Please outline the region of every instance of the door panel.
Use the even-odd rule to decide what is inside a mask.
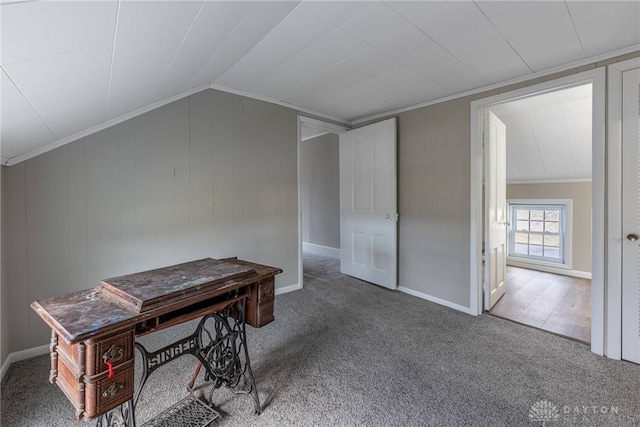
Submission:
[[[341,137],[340,148],[341,238],[341,272],[392,289],[397,288],[397,213],[396,158],[396,130],[395,119],[391,119],[347,132]]]
[[[483,131],[485,159],[485,241],[485,310],[490,310],[506,291],[507,228],[506,187],[506,126],[497,116],[488,110],[485,117]]]
[[[640,69],[633,69],[623,73],[623,98],[622,149],[623,153],[622,176],[622,358],[640,364],[640,238],[640,182]]]

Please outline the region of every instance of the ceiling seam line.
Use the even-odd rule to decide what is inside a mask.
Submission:
[[[180,44],[177,48],[170,62],[166,68],[163,74],[156,85],[152,93],[152,98],[155,99],[156,94],[162,82],[165,78],[175,61],[180,51],[192,29],[195,23],[205,6],[205,1],[203,1],[201,6],[197,13],[193,19]]]
[[[116,13],[114,27],[114,32],[112,40],[112,48],[110,61],[108,82],[107,93],[107,98],[105,104],[104,111],[103,122],[107,122],[107,114],[109,106],[110,101],[113,72],[114,61],[116,45],[120,8],[121,4],[121,0],[118,0],[116,9]]]
[[[232,69],[252,52],[274,31],[277,27],[299,7],[302,2],[300,0],[294,8],[289,11],[285,16],[262,37],[258,43],[257,43],[239,59],[225,70],[225,71],[216,78],[216,80],[224,75]],[[247,14],[238,26],[247,19],[248,13]],[[252,7],[251,11],[256,7],[258,3],[257,3]]]
[[[529,69],[531,73],[536,73],[524,58],[523,58],[515,48],[509,41],[495,25],[492,21],[485,13],[479,5],[478,5],[476,0],[473,1],[475,6],[482,14],[487,20],[494,29],[511,49],[525,65]]]
[[[576,163],[575,158],[572,147],[571,140],[567,124],[567,117],[564,106],[562,103],[560,106],[562,113],[564,125],[564,131],[566,135],[567,141],[570,142],[566,145],[568,145],[569,152],[570,154],[574,177],[578,176],[577,175]]]
[[[576,36],[580,44],[584,57],[587,58],[588,56],[585,49],[581,39],[578,33],[573,17],[569,8],[566,0],[562,3],[564,3],[566,9],[573,27]]]
[[[50,128],[42,117],[41,115],[17,84],[9,74],[5,67],[0,63],[0,68],[4,73],[16,89],[27,103],[32,110],[53,137],[58,141],[59,138]]]
[[[230,36],[234,34],[241,24],[246,20],[248,15],[255,9],[258,3],[254,2],[253,6],[249,10],[244,16],[234,27],[228,34],[227,36],[210,55],[207,60],[197,71],[191,79],[187,84],[191,83],[195,77],[199,75],[201,71],[209,62],[213,57],[220,49],[228,40]],[[210,86],[216,83],[209,78],[208,83]],[[224,72],[228,71],[228,69]]]
[[[458,56],[453,53],[424,31],[399,12],[383,2],[387,7],[393,11],[407,22],[414,28],[431,40],[437,46],[448,54],[471,72],[479,77],[487,83],[491,85],[491,81],[490,81],[476,71],[465,62],[461,60]],[[430,77],[422,73],[422,72],[411,66],[408,67],[413,70],[422,76],[446,88],[449,88],[444,85],[435,81]],[[441,12],[437,12],[430,16],[435,16]],[[397,60],[397,62],[401,62],[401,60]],[[373,47],[377,49],[374,45]],[[388,37],[387,39],[393,36]]]
[[[541,160],[542,169],[543,169],[545,177],[548,179],[549,175],[544,162],[544,158],[541,152],[538,138],[533,128],[530,128],[531,132],[533,136],[533,138],[535,142],[536,150]],[[529,120],[529,123],[533,123],[532,122],[529,112],[527,111],[526,113]]]

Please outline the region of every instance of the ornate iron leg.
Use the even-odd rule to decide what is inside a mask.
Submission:
[[[206,371],[205,380],[213,382],[209,397],[209,405],[213,405],[213,392],[224,385],[237,394],[249,394],[253,398],[255,414],[260,414],[261,407],[254,377],[251,369],[246,338],[245,313],[245,299],[243,298],[227,306],[222,312],[210,314],[202,318],[194,333],[154,352],[149,352],[139,343],[135,343],[135,347],[142,357],[142,375],[133,398],[118,408],[99,417],[95,427],[135,427],[135,409],[147,380],[157,369],[184,355],[189,354],[197,358]],[[197,376],[196,372],[189,385],[190,392]]]
[[[213,385],[209,397],[209,402],[213,404],[213,393],[223,385],[232,389],[235,394],[249,394],[253,398],[255,414],[260,414],[261,408],[254,377],[251,369],[246,338],[246,328],[244,320],[245,300],[241,299],[228,307],[222,312],[204,317],[198,327],[199,333],[199,344],[205,356],[201,361],[206,369],[205,381],[212,381]]]

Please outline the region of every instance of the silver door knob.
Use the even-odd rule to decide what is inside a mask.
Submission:
[[[385,219],[390,219],[391,217],[391,216],[388,212],[385,216]]]
[[[639,238],[640,237],[636,234],[628,234],[626,237],[628,240],[634,242],[638,240]]]

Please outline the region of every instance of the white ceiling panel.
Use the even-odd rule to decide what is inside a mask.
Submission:
[[[258,3],[255,1],[251,1],[245,0],[241,1],[231,0],[226,1],[218,0],[206,0],[195,21],[196,22],[220,22],[225,19],[229,18],[234,20],[239,16],[244,16]]]
[[[296,9],[284,19],[249,53],[219,78],[219,83],[226,86],[243,89],[253,80],[261,75],[269,72],[282,63],[287,61],[313,43],[332,32],[335,27],[331,24],[314,16],[309,12],[302,9]]]
[[[301,3],[301,7],[311,12],[315,15],[337,26],[341,26],[357,17],[376,4],[378,2],[366,1],[305,1]]]
[[[591,179],[591,137],[592,127],[591,96],[592,87],[590,84],[525,98],[495,106],[490,109],[501,118],[507,128],[507,165],[511,164],[507,171],[508,182],[530,181]]]
[[[515,161],[517,153],[516,146],[513,144],[506,144],[506,156],[510,161],[506,161],[506,175],[508,183],[519,182],[523,181],[522,175],[519,170],[519,165],[518,161]]]
[[[562,105],[564,117],[567,121],[578,120],[584,119],[586,117],[590,117],[592,113],[592,102],[590,92],[584,99],[568,100],[562,100],[558,102]],[[589,93],[591,90],[591,85],[588,85]]]
[[[538,145],[541,157],[544,159],[544,166],[547,179],[552,180],[575,179],[575,169],[573,163],[573,158],[569,144],[558,144],[549,142],[551,143],[540,143]]]
[[[498,2],[489,1],[475,3],[487,17],[506,41],[517,51],[519,55],[534,72],[550,68],[560,62],[571,62],[584,59],[585,54],[575,29],[565,2],[557,1],[526,1]]]
[[[101,108],[97,110],[79,110],[76,114],[73,119],[69,119],[54,123],[49,126],[52,133],[56,135],[57,138],[61,139],[83,131],[84,130],[98,125],[104,121],[104,110]]]
[[[426,71],[436,68],[440,65],[438,64],[453,62],[457,59],[439,45],[435,45],[402,59],[401,61],[413,69],[423,74],[427,75]]]
[[[435,82],[449,89],[451,93],[460,93],[469,90],[474,87],[483,86],[489,83],[479,75],[479,74],[456,59],[453,59],[449,61],[437,64],[428,69],[424,69],[424,74]]]
[[[571,150],[574,162],[575,175],[575,179],[592,179],[592,138],[585,138],[587,139],[573,140],[570,142],[571,146]]]
[[[342,61],[370,47],[367,43],[341,29],[336,29],[327,35],[311,45],[312,48],[321,52],[332,58],[337,62]]]
[[[417,23],[440,12],[446,8],[455,4],[455,1],[387,1],[386,4],[412,23]]]
[[[270,7],[260,4],[256,4],[239,24],[229,35],[222,45],[210,56],[207,62],[194,77],[190,82],[190,86],[196,86],[204,82],[214,82],[248,53],[283,19],[297,6],[296,2],[288,2],[281,4],[283,2],[266,2]]]
[[[581,119],[567,120],[565,123],[566,127],[567,135],[569,141],[590,140],[592,139],[592,121],[590,120],[591,114],[590,114]]]
[[[20,121],[2,125],[2,129],[0,134],[1,142],[0,147],[1,151],[0,154],[3,158],[10,159],[48,145],[56,141],[57,139],[46,126],[39,116],[31,116]]]
[[[384,3],[378,3],[357,17],[342,26],[343,29],[366,42],[373,45],[404,29],[410,25],[408,21],[402,17]]]
[[[380,71],[396,61],[393,58],[377,49],[370,47],[358,53],[346,60],[341,64],[370,74],[374,74],[379,71]]]
[[[167,31],[169,29],[189,25],[193,22],[204,3],[202,0],[198,1],[192,0],[186,2],[182,1],[161,1],[157,2],[130,0],[120,1],[120,8],[118,22],[118,30],[116,39],[116,43],[130,39]]]
[[[50,1],[0,2],[0,68],[2,72],[2,131],[0,156],[5,159],[20,156],[18,161],[45,150],[42,146],[72,140],[68,135],[100,129],[107,120],[123,120],[141,109],[147,109],[187,95],[197,88],[240,89],[248,95],[296,106],[313,114],[349,123],[369,120],[376,116],[447,98],[483,91],[507,82],[526,81],[557,70],[571,69],[628,52],[640,51],[639,1],[387,1],[229,1],[207,0],[177,1],[100,0],[96,1]],[[502,113],[525,112],[509,126],[526,141],[536,135],[552,143],[545,151],[563,150],[572,152],[575,176],[582,176],[589,155],[577,152],[592,132],[585,127],[590,117],[590,101],[573,92],[496,107]],[[541,152],[533,139],[534,149],[513,155],[524,160],[510,168],[525,180],[544,175],[544,159],[531,160]],[[552,104],[564,115],[560,118],[546,110]],[[557,119],[557,130],[539,128],[552,125]]]
[[[375,45],[375,47],[390,56],[398,60],[408,57],[426,49],[435,46],[435,42],[421,31],[417,28],[413,26],[409,26],[385,39],[382,40]]]
[[[3,127],[25,119],[36,115],[35,111],[20,92],[16,86],[10,80],[8,76],[3,70],[0,74],[0,84],[1,106],[0,110],[1,114],[0,121]]]
[[[586,2],[570,1],[566,3],[587,56],[593,56],[606,53],[613,43],[623,47],[636,45],[640,43],[640,1],[617,2],[607,1],[590,1]]]
[[[6,4],[1,5],[1,63],[5,65],[36,58],[107,43],[112,43],[115,29],[117,2],[88,2],[70,1],[68,2],[30,2]]]
[[[280,93],[289,87],[302,82],[308,78],[334,65],[333,59],[314,49],[309,48],[304,50],[289,60],[277,66],[274,70],[255,80],[245,87],[247,91],[261,93],[271,97],[278,98]]]
[[[111,49],[109,45],[100,45],[38,58],[9,65],[5,67],[8,73],[13,76],[14,81],[35,109],[41,113],[58,108],[62,105],[70,104],[97,97],[104,103],[107,92],[109,77],[109,67],[111,59]],[[41,77],[44,69],[52,80],[43,80]]]
[[[189,27],[184,26],[164,32],[130,39],[117,43],[114,51],[110,85],[109,102],[107,109],[107,118],[114,118],[124,113],[123,108],[133,111],[142,107],[145,102],[152,102],[155,89],[171,63]],[[136,93],[136,97],[131,97],[132,93]],[[139,60],[144,57],[144,61]]]
[[[155,90],[154,98],[159,99],[169,98],[182,91],[188,89],[187,85],[226,39],[228,35],[243,19],[244,15],[239,14],[218,18],[212,18],[198,21],[190,27],[186,36],[182,42],[173,61]],[[196,85],[204,84],[200,82]]]
[[[68,133],[64,135],[54,131],[54,127],[58,124],[68,122],[72,123],[76,120],[80,121],[79,117],[89,112],[93,113],[97,112],[101,112],[101,120],[104,121],[105,110],[104,107],[106,100],[106,92],[101,96],[88,100],[84,99],[73,103],[62,103],[56,108],[43,112],[40,116],[43,120],[57,137],[62,138],[69,135]],[[101,122],[97,122],[93,124],[98,124]]]

